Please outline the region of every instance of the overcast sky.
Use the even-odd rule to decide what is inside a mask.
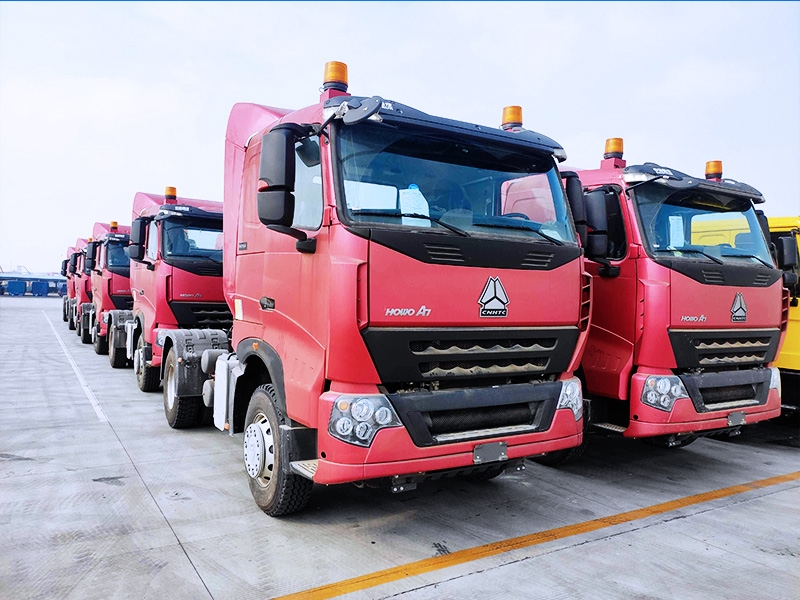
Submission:
[[[525,127],[552,137],[565,146],[570,167],[596,168],[607,137],[623,137],[628,164],[651,161],[702,177],[706,160],[723,160],[724,176],[749,183],[765,194],[767,215],[797,215],[800,210],[797,182],[800,165],[800,2],[531,3],[519,2],[176,2],[0,2],[0,268],[24,265],[31,271],[55,271],[77,237],[89,237],[94,221],[130,223],[133,195],[138,191],[161,193],[170,184],[183,196],[222,200],[224,137],[229,110],[235,102],[250,102],[295,109],[317,102],[325,61],[336,60],[347,63],[352,94],[377,95],[441,116],[497,127],[504,105],[522,105]]]

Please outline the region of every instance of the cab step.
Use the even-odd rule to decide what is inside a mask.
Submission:
[[[625,432],[627,428],[626,427],[610,423],[592,423],[593,426],[597,428],[616,433],[620,433],[620,434]]]
[[[290,470],[295,474],[313,481],[318,465],[318,459],[311,460],[295,461],[290,462]]]

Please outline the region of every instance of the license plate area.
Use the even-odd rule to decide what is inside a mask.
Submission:
[[[507,442],[493,442],[495,443],[479,444],[473,450],[473,462],[475,465],[508,460],[507,452]]]
[[[727,418],[728,426],[731,427],[736,426],[740,426],[745,424],[745,418],[746,412],[741,411],[730,413]]]

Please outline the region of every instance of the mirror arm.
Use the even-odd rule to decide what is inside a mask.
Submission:
[[[296,249],[301,252],[313,254],[316,250],[316,238],[309,238],[305,232],[295,228],[279,225],[268,225],[267,228],[276,232],[287,235],[297,240],[296,245]]]

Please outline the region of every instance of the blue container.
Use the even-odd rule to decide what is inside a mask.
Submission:
[[[31,292],[33,296],[40,297],[47,297],[49,290],[49,285],[47,281],[32,281],[31,284]]]
[[[8,282],[7,287],[8,294],[11,296],[23,296],[26,291],[26,282],[18,280],[13,280]]]

